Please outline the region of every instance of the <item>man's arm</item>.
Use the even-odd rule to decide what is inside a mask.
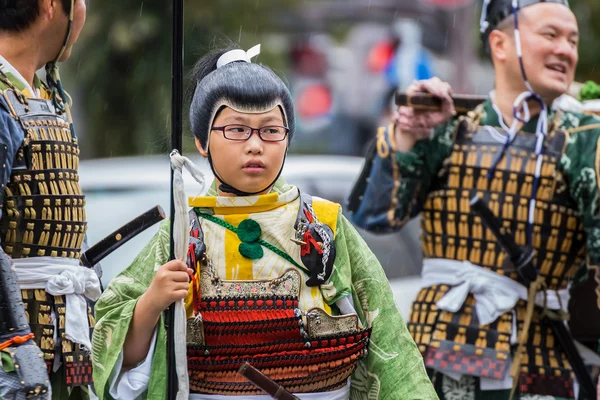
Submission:
[[[375,233],[388,233],[402,228],[407,221],[418,214],[444,159],[450,155],[452,147],[452,136],[457,120],[450,117],[454,114],[451,97],[451,90],[448,84],[435,78],[430,80],[415,82],[409,88],[408,93],[429,92],[441,98],[443,103],[442,111],[419,111],[406,107],[400,107],[390,127],[379,129],[376,141],[367,155],[364,168],[355,185],[348,200],[351,221],[360,227]]]
[[[588,269],[593,270],[595,279],[598,284],[596,290],[598,307],[600,307],[600,160],[598,153],[600,142],[600,128],[593,129],[600,124],[600,118],[594,117],[585,117],[578,128],[572,129],[569,133],[568,145],[560,162],[560,167],[567,180],[571,197],[576,201],[580,214],[583,219],[583,227],[586,234],[586,247],[587,253],[586,262]]]

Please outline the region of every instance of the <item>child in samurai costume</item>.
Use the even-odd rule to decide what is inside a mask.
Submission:
[[[246,361],[301,399],[437,399],[427,376],[420,355],[396,307],[383,269],[356,231],[342,215],[340,205],[312,197],[279,178],[294,131],[294,109],[288,88],[269,68],[249,61],[258,52],[255,47],[248,52],[238,49],[216,51],[205,56],[196,67],[194,94],[190,111],[191,126],[199,153],[208,159],[216,178],[205,196],[189,198],[189,239],[184,233],[188,262],[169,261],[169,231],[166,223],[129,268],[112,281],[97,304],[93,346],[95,385],[99,398],[163,399],[166,391],[166,334],[161,313],[172,303],[185,299],[187,329],[175,337],[177,349],[185,339],[184,358],[177,363],[181,394],[191,399],[266,398],[260,389],[236,372]]]

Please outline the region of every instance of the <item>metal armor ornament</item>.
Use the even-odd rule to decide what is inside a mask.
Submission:
[[[489,180],[486,176],[496,154],[501,150],[504,138],[500,133],[502,128],[479,126],[476,111],[460,122],[456,128],[452,154],[447,160],[424,204],[422,212],[423,248],[425,258],[442,258],[469,262],[515,280],[520,279],[493,234],[483,226],[481,218],[470,212],[469,200],[476,195],[485,200],[493,211],[503,222],[503,227],[514,234],[518,245],[526,246],[526,230],[536,162],[534,151],[536,134],[519,132]],[[437,285],[421,290],[414,303],[408,327],[423,354],[428,367],[450,369],[465,374],[502,380],[506,375],[511,355],[511,337],[514,322],[520,332],[525,316],[525,301],[518,301],[514,313],[506,313],[489,325],[480,326],[474,307],[475,301],[471,294],[457,314],[439,310],[434,304],[447,293],[450,287],[446,285]],[[557,166],[568,138],[551,123],[545,147],[535,210],[531,246],[537,251],[534,263],[540,274],[546,278],[547,290],[566,289],[569,278],[584,260],[585,251],[583,227],[575,203],[571,198]],[[573,397],[573,374],[565,354],[558,349],[551,328],[540,320],[538,309],[529,331],[529,339],[519,378],[519,387],[522,393],[549,394],[562,397]],[[554,121],[561,117],[558,111]]]

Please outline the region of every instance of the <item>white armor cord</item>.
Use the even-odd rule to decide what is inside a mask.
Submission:
[[[186,204],[184,183],[182,174],[183,166],[187,169],[198,183],[200,184],[203,191],[205,184],[205,178],[203,174],[188,158],[181,156],[177,150],[173,150],[170,155],[171,165],[173,172],[173,194],[175,211],[174,216],[172,237],[173,241],[175,258],[184,262],[186,261],[189,232],[189,221]],[[187,400],[189,395],[189,381],[187,364],[186,343],[186,312],[183,298],[175,303],[175,309],[174,332],[176,371],[178,379],[178,387],[177,400]]]
[[[491,179],[492,174],[498,164],[503,157],[505,152],[514,139],[518,131],[519,123],[528,123],[531,117],[529,109],[528,101],[532,99],[540,103],[541,109],[536,130],[536,138],[535,153],[537,157],[531,196],[528,213],[527,235],[527,245],[532,245],[532,234],[535,212],[537,192],[539,186],[544,150],[543,144],[547,134],[548,125],[547,121],[548,117],[548,109],[542,98],[533,89],[528,80],[523,61],[522,49],[518,22],[519,0],[512,0],[514,24],[514,32],[517,54],[523,79],[528,90],[520,94],[515,101],[513,105],[513,114],[515,119],[509,128],[503,121],[502,113],[494,106],[499,118],[499,122],[507,134],[506,140],[501,151],[495,159],[487,175],[488,179]],[[482,19],[487,17],[487,7],[484,2],[484,9],[482,15]],[[482,23],[482,29],[485,24]]]

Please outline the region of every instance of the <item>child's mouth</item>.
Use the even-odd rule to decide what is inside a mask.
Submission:
[[[249,162],[243,165],[242,169],[246,172],[255,173],[264,171],[265,167],[263,163],[261,162]]]

